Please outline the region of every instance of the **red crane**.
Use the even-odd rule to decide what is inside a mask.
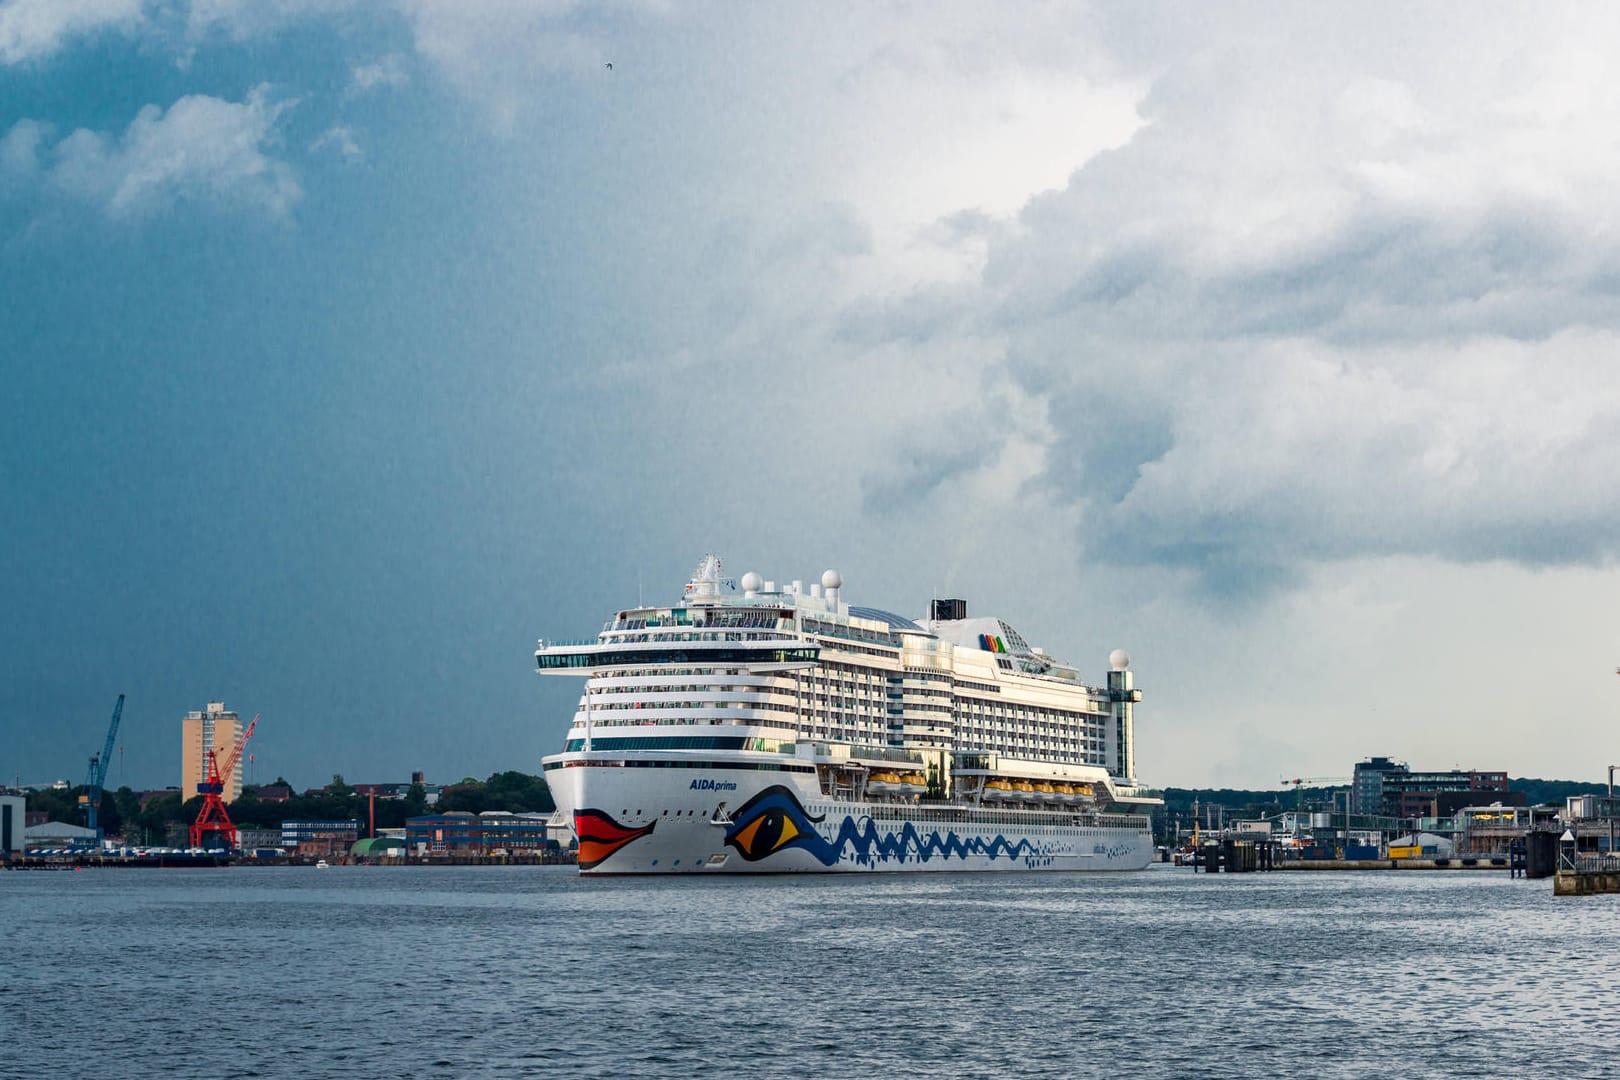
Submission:
[[[203,836],[210,833],[222,834],[227,851],[238,847],[237,829],[230,820],[221,796],[225,785],[239,760],[245,743],[252,735],[259,716],[255,716],[246,729],[237,740],[222,769],[218,764],[215,749],[208,750],[208,776],[198,784],[198,792],[203,795],[204,802],[197,818],[190,828],[191,847],[203,847]]]

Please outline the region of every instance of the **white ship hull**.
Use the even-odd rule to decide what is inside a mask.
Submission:
[[[737,768],[634,767],[631,763],[585,764],[583,754],[548,759],[548,778],[566,820],[575,823],[581,874],[739,873],[917,871],[1089,871],[1145,869],[1153,857],[1153,843],[1146,816],[1083,814],[1058,810],[976,808],[965,805],[836,800],[821,794],[813,773]]]

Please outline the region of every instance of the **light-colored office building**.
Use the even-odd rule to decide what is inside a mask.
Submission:
[[[198,795],[198,784],[207,776],[207,753],[213,749],[222,768],[244,727],[238,713],[225,710],[224,702],[210,702],[204,711],[190,711],[182,721],[182,765],[181,794],[184,801]],[[242,772],[240,764],[225,783],[222,799],[228,803],[235,801],[242,792]]]

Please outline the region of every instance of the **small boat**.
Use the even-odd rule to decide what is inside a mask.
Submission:
[[[330,867],[326,860],[322,859],[315,864],[315,869],[326,869]]]

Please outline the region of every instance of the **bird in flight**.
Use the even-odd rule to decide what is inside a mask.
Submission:
[[[608,70],[613,70],[613,66],[612,62],[606,62],[604,67]]]

